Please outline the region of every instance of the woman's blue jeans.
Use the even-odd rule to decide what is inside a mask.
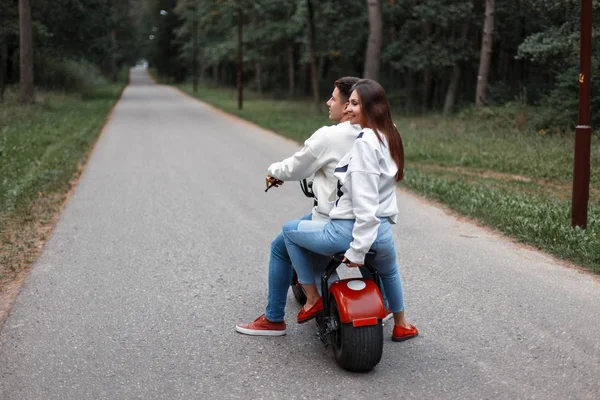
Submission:
[[[286,222],[283,227],[283,236],[288,255],[298,275],[299,282],[306,285],[315,283],[311,260],[311,252],[327,256],[346,251],[353,239],[352,232],[354,220],[313,221],[304,219]],[[391,226],[387,218],[381,218],[381,222],[376,239],[371,248],[376,252],[375,267],[380,275],[383,287],[392,312],[399,312],[404,310],[404,299],[401,279],[396,260],[396,251]]]

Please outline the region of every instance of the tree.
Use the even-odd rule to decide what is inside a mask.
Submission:
[[[369,36],[367,49],[365,58],[364,77],[378,81],[379,77],[382,43],[383,22],[381,8],[379,0],[367,0],[369,23]]]
[[[471,22],[472,3],[470,3],[466,6],[470,7],[464,11],[465,18],[460,29],[460,36],[458,42],[458,48],[455,48],[454,53],[456,57],[453,65],[449,83],[444,102],[443,113],[448,114],[451,112],[455,105],[459,89],[459,84],[463,70],[463,63],[468,57],[464,50],[468,45],[468,35]]]
[[[20,38],[20,83],[22,99],[25,102],[29,103],[35,101],[34,90],[33,59],[33,41],[32,34],[31,11],[29,0],[19,0],[19,16]]]
[[[310,55],[311,77],[313,97],[313,110],[316,114],[320,112],[319,88],[316,55],[316,40],[315,25],[314,10],[312,0],[307,0],[308,16],[308,25],[309,37]]]
[[[238,101],[238,108],[240,111],[243,107],[243,30],[244,16],[242,6],[238,4],[237,17],[237,48],[236,75],[237,79]]]
[[[18,35],[18,25],[16,22],[17,18],[18,0],[11,0],[9,5],[4,2],[0,3],[0,15],[4,16],[0,20],[0,104],[4,99],[4,94],[8,78],[8,72],[10,63],[9,52],[9,41],[13,41]]]
[[[494,25],[495,5],[495,0],[486,0],[485,16],[482,41],[479,67],[479,71],[477,76],[476,99],[476,106],[483,106],[486,102],[486,96],[488,81],[488,77],[492,52],[492,45]]]

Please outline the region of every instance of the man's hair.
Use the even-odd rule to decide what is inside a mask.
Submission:
[[[344,77],[337,79],[334,83],[335,87],[337,87],[340,93],[340,99],[342,103],[346,103],[349,99],[352,87],[359,81],[359,78],[346,76],[348,77]]]

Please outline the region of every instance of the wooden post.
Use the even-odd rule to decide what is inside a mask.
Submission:
[[[198,37],[198,20],[197,1],[195,1],[193,10],[194,10],[193,20],[192,27],[193,32],[192,33],[192,67],[193,87],[193,91],[197,93],[198,83]]]
[[[243,52],[242,48],[243,44],[243,13],[241,5],[238,9],[238,30],[237,37],[238,41],[237,58],[237,78],[238,100],[238,108],[240,111],[243,107]]]
[[[33,60],[33,45],[31,21],[31,10],[29,0],[19,0],[19,15],[20,37],[20,85],[23,102],[32,102],[35,100],[34,95],[34,83]]]
[[[571,223],[573,227],[577,227],[587,228],[587,211],[589,195],[590,167],[591,141],[590,110],[591,49],[592,33],[592,0],[581,0],[581,7],[580,65],[579,86],[579,113],[575,139],[574,154],[574,166]]]

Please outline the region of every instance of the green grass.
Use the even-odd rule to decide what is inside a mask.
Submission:
[[[468,110],[457,116],[404,117],[396,115],[394,119],[404,139],[407,167],[407,173],[402,185],[420,194],[445,204],[455,211],[501,231],[517,240],[583,266],[596,273],[600,273],[600,174],[596,171],[600,163],[600,144],[595,136],[592,140],[590,200],[588,211],[588,227],[584,230],[571,228],[570,221],[574,134],[538,131],[527,124],[527,116],[537,111],[514,106],[494,109]],[[246,92],[243,111],[237,110],[236,91],[229,89],[202,87],[194,94],[190,85],[180,85],[183,91],[219,108],[301,142],[322,125],[331,124],[326,117],[313,115],[309,101],[272,100]]]
[[[314,115],[311,108],[311,104],[305,101],[295,101],[287,100],[283,101],[267,99],[250,92],[246,92],[242,110],[237,109],[237,91],[230,89],[217,89],[206,87],[199,87],[197,93],[194,93],[191,85],[180,85],[180,89],[189,94],[207,102],[227,112],[241,117],[267,129],[272,130],[292,139],[302,142],[310,136],[315,130],[324,125],[330,125],[334,123],[328,119],[327,115]]]
[[[0,105],[0,238],[0,280],[8,278],[16,273],[31,260],[31,254],[36,253],[36,244],[45,238],[39,236],[41,231],[46,231],[63,202],[73,179],[77,177],[80,169],[106,121],[106,117],[120,95],[125,84],[100,84],[82,94],[69,94],[49,92],[36,92],[36,104],[26,105],[18,103],[16,92],[8,92],[4,103]]]
[[[574,229],[570,226],[570,203],[559,199],[551,194],[542,192],[532,192],[521,184],[508,187],[491,183],[487,180],[479,182],[464,178],[449,179],[448,176],[423,173],[418,169],[410,168],[407,172],[404,184],[416,192],[445,204],[461,214],[472,217],[485,224],[496,228],[521,242],[535,246],[550,253],[588,268],[595,273],[600,273],[600,207],[597,202],[588,209],[588,229],[584,230],[578,228]]]

